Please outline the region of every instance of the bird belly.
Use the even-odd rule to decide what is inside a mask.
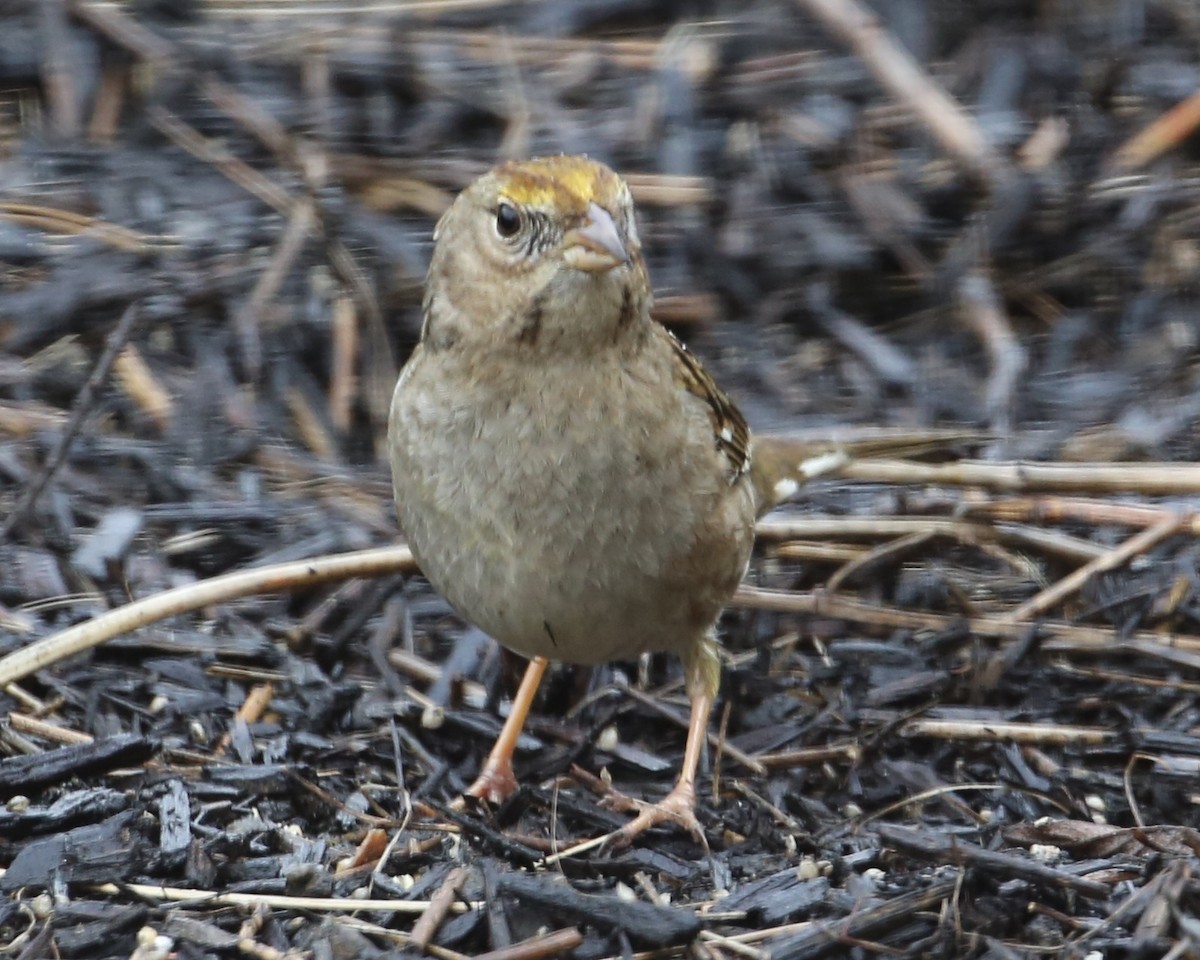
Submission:
[[[581,369],[576,378],[563,377],[579,395],[548,397],[524,388],[528,377],[501,386],[494,401],[478,403],[479,390],[406,390],[404,377],[396,390],[391,425],[396,502],[411,546],[426,576],[462,615],[518,654],[582,663],[628,658],[649,650],[681,650],[703,637],[740,579],[749,554],[753,512],[749,489],[732,494],[724,476],[698,485],[688,472],[696,443],[711,444],[711,431],[670,426],[682,410],[663,410],[661,391],[639,403],[636,384],[628,384],[616,370]],[[594,401],[614,389],[626,389],[621,423]],[[450,450],[471,450],[466,466],[450,474],[445,467]]]

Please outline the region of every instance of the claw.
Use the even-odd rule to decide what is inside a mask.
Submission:
[[[693,784],[680,782],[663,800],[656,804],[635,804],[641,807],[641,811],[635,819],[609,836],[612,846],[617,849],[630,845],[634,839],[647,830],[663,824],[673,824],[688,832],[697,843],[707,849],[707,843],[702,826],[695,814],[695,798]]]
[[[454,801],[454,809],[462,809],[465,804],[465,797],[483,799],[496,806],[500,805],[518,790],[518,783],[510,760],[490,758],[476,779],[461,797]]]

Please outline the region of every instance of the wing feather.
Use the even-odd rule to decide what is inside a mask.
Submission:
[[[729,484],[733,484],[750,471],[751,461],[750,430],[741,412],[687,347],[665,328],[660,328],[677,356],[683,386],[690,393],[704,401],[708,408],[712,424],[715,445],[729,462]]]

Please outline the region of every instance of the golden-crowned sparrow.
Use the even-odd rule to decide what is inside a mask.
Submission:
[[[691,354],[650,315],[651,293],[627,185],[605,165],[579,156],[562,156],[502,164],[465,189],[438,223],[425,296],[422,339],[399,377],[390,412],[389,444],[399,518],[423,573],[459,612],[505,646],[535,660],[517,701],[522,706],[471,792],[498,798],[512,791],[511,748],[547,658],[589,664],[656,651],[675,651],[684,660],[693,712],[682,775],[670,797],[632,822],[626,838],[666,818],[694,829],[694,775],[719,677],[713,625],[747,567],[756,512],[749,434],[744,418]]]
[[[389,444],[399,518],[425,575],[461,614],[512,650],[533,659],[506,725],[471,793],[499,800],[516,788],[510,758],[547,658],[589,664],[656,651],[675,651],[683,660],[692,710],[679,783],[662,803],[647,808],[620,833],[623,842],[655,823],[672,820],[697,833],[693,782],[720,673],[713,626],[746,570],[757,515],[794,489],[804,470],[788,446],[753,448],[745,420],[694,357],[650,315],[651,295],[628,187],[610,168],[581,156],[561,156],[502,164],[466,188],[439,222],[427,281],[422,339],[399,377],[390,413]]]

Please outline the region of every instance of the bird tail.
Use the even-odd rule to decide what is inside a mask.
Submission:
[[[985,432],[960,429],[930,429],[920,430],[865,429],[848,432],[835,437],[802,435],[754,435],[751,472],[759,517],[795,495],[802,486],[819,477],[834,475],[853,460],[872,458],[910,458],[939,454],[953,456],[960,447],[978,445],[990,439]]]

